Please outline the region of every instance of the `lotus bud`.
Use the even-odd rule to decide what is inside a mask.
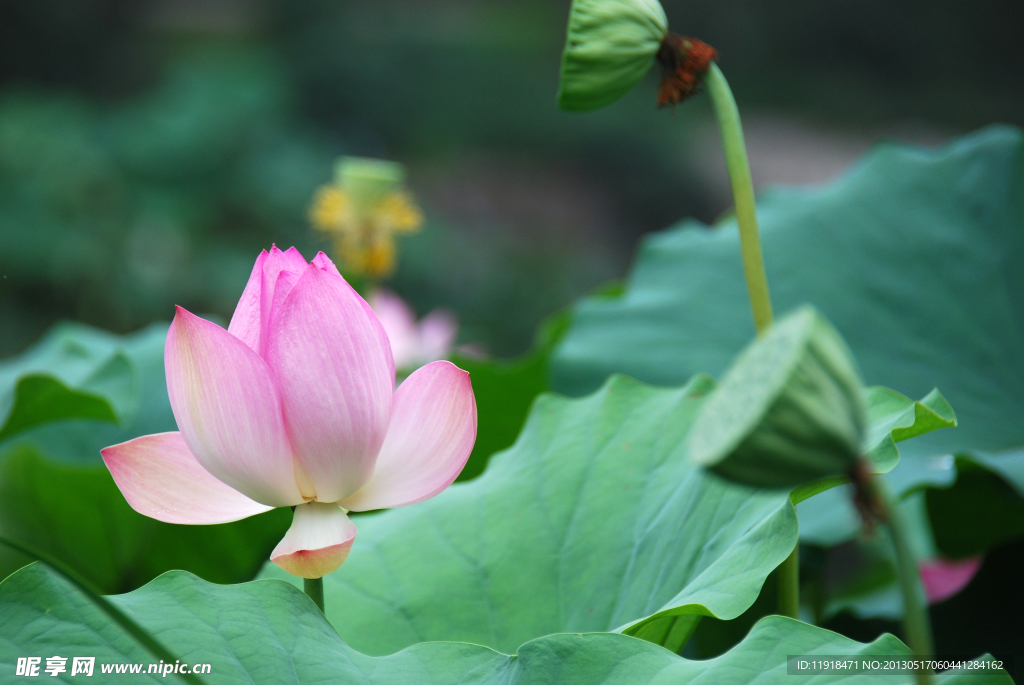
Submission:
[[[591,110],[610,104],[636,85],[649,71],[668,31],[667,18],[658,0],[573,0],[570,11],[567,39],[563,55],[558,103],[562,109],[573,111]]]
[[[859,460],[867,420],[862,385],[855,359],[834,327],[812,307],[804,306],[779,321],[742,352],[702,408],[690,435],[689,454],[692,461],[731,481],[763,488],[790,488],[820,478],[849,473]]]

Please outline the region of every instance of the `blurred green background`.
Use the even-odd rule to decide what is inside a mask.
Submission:
[[[103,0],[21,0],[0,5],[0,357],[19,352],[57,320],[72,318],[122,334],[171,317],[173,304],[228,318],[257,252],[271,243],[294,244],[308,257],[328,245],[310,230],[305,214],[315,188],[329,179],[332,161],[340,154],[381,156],[408,164],[412,189],[429,219],[424,232],[402,241],[399,269],[389,284],[422,312],[440,304],[454,309],[462,321],[461,342],[473,342],[502,357],[526,351],[540,319],[601,284],[624,275],[638,237],[690,215],[708,222],[730,205],[717,139],[701,98],[670,112],[654,108],[654,76],[616,105],[585,116],[559,112],[553,103],[568,1],[424,0],[258,2],[246,0],[138,2]],[[824,182],[882,137],[933,143],[993,121],[1023,124],[1024,5],[1007,0],[978,3],[857,1],[762,3],[746,0],[701,2],[665,2],[673,30],[700,37],[717,47],[745,115],[757,184]]]

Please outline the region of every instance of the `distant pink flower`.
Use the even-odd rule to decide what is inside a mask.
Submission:
[[[396,369],[411,369],[447,356],[453,347],[458,331],[458,323],[452,314],[442,309],[436,309],[429,313],[417,324],[414,311],[398,296],[384,289],[378,289],[370,295],[369,303],[383,326],[390,341]]]
[[[919,570],[929,604],[941,602],[957,594],[970,582],[981,566],[982,560],[981,555],[958,561],[945,560],[940,558],[923,561],[919,564]]]
[[[180,431],[146,436],[102,450],[103,459],[129,504],[138,512],[162,521],[183,524],[214,524],[237,520],[278,507],[295,506],[292,525],[270,558],[289,573],[307,578],[318,578],[338,568],[347,557],[357,531],[346,512],[406,506],[431,498],[447,488],[462,470],[475,442],[477,421],[475,400],[468,373],[440,360],[418,369],[395,391],[395,369],[387,334],[366,302],[348,284],[322,252],[309,265],[294,247],[284,252],[275,247],[259,256],[227,330],[179,308],[167,334],[165,368],[170,402]]]

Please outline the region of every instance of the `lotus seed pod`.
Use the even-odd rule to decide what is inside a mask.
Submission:
[[[703,407],[691,433],[690,459],[729,480],[761,488],[791,488],[806,482],[849,472],[860,457],[866,424],[863,388],[855,360],[835,328],[813,308],[806,306],[786,316],[742,352]]]
[[[336,182],[347,194],[356,213],[370,212],[376,208],[384,198],[400,188],[405,178],[404,167],[400,163],[376,159],[346,156],[339,159],[335,170]]]
[[[558,102],[562,109],[573,111],[591,110],[607,105],[621,97],[644,77],[654,63],[654,59],[668,30],[665,12],[657,0],[573,0],[570,11],[567,40],[563,54]]]

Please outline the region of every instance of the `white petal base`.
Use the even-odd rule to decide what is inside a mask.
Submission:
[[[339,504],[311,502],[296,506],[292,524],[285,536],[271,554],[271,560],[290,574],[309,579],[319,578],[332,572],[341,566],[347,558],[356,535],[356,528]]]

